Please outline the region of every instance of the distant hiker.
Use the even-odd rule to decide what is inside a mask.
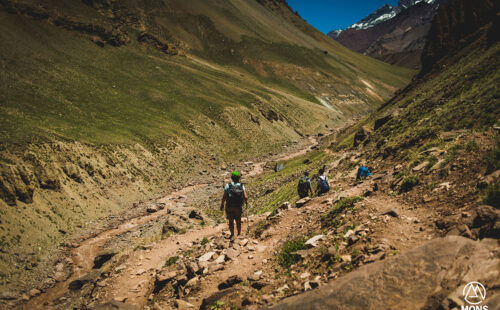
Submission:
[[[313,196],[313,191],[311,182],[308,176],[309,176],[309,172],[305,170],[304,175],[304,176],[299,179],[298,185],[297,189],[299,197],[302,198],[309,196],[309,192],[311,197]]]
[[[369,176],[371,176],[371,172],[372,168],[370,167],[361,166],[360,168],[359,166],[357,173],[356,180],[362,180]]]
[[[319,170],[319,174],[320,174],[317,181],[317,192],[318,196],[322,194],[327,193],[330,189],[330,187],[328,182],[328,178],[325,174],[324,176],[325,170],[324,166],[323,168]]]
[[[234,171],[231,176],[232,182],[225,185],[224,190],[224,194],[221,203],[220,210],[223,210],[225,205],[226,216],[229,222],[229,228],[231,235],[231,239],[235,238],[234,237],[234,221],[236,221],[237,232],[239,236],[241,233],[241,224],[242,208],[244,203],[248,206],[248,197],[244,185],[240,183],[241,174],[237,171]]]

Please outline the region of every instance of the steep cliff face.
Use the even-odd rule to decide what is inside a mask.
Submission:
[[[450,57],[457,53],[464,47],[480,35],[482,27],[491,23],[492,25],[488,34],[488,44],[491,44],[498,39],[498,23],[499,18],[498,14],[500,6],[499,1],[487,0],[481,1],[467,0],[463,1],[457,0],[450,0],[448,3],[441,6],[436,15],[428,35],[426,44],[422,54],[422,70],[421,74],[425,74],[431,71],[434,66],[445,56]]]

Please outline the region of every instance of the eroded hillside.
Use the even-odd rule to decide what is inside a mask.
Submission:
[[[43,280],[47,272],[52,272],[55,251],[63,245],[71,247],[74,238],[92,235],[114,221],[141,213],[137,202],[190,183],[206,183],[215,181],[238,161],[277,153],[287,147],[302,147],[308,134],[324,133],[374,109],[407,83],[414,72],[382,63],[354,53],[331,41],[296,15],[282,1],[52,1],[29,1],[1,0],[0,5],[0,116],[1,169],[0,180],[1,243],[0,266],[2,286],[9,289],[4,295],[8,301],[10,289],[15,291]]]

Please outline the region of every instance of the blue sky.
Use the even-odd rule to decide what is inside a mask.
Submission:
[[[325,33],[335,29],[343,29],[348,27],[387,3],[393,5],[397,5],[398,0],[286,0],[294,11],[298,11],[299,15],[306,20],[314,27]]]

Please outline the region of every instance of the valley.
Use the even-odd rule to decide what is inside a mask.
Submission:
[[[0,308],[4,309],[324,309],[456,309],[465,304],[464,285],[478,280],[488,292],[480,302],[495,310],[500,304],[499,118],[498,91],[499,80],[498,5],[494,1],[450,0],[425,21],[428,33],[418,40],[421,70],[416,72],[414,59],[398,58],[407,68],[391,65],[349,50],[312,27],[283,0],[139,1],[0,0],[0,108]],[[242,235],[230,241],[225,214],[219,209],[223,188],[233,171],[241,171],[250,202],[244,213]],[[296,181],[308,171],[314,187],[322,167],[329,178],[330,192],[299,199]],[[372,176],[360,180],[355,177],[360,166],[370,167]],[[421,8],[434,1],[414,5]]]

